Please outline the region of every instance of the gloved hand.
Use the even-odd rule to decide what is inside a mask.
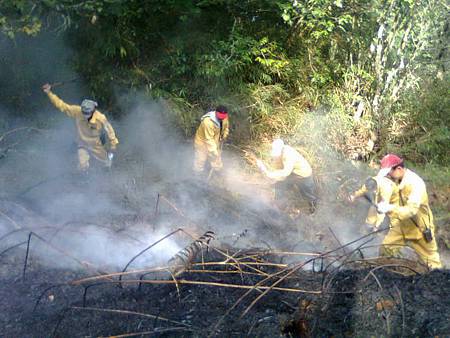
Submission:
[[[51,90],[51,85],[47,83],[42,86],[42,89],[45,93],[49,93]]]
[[[223,165],[222,161],[220,156],[217,156],[213,158],[213,159],[210,163],[212,168],[216,171],[220,171],[222,169]]]
[[[258,159],[256,162],[257,167],[264,173],[268,172],[267,171],[267,169],[265,165],[262,161]]]
[[[110,162],[111,160],[112,162],[112,160],[114,157],[114,153],[112,152],[108,152],[107,156]]]
[[[377,211],[380,213],[387,213],[393,210],[394,209],[394,205],[390,204],[387,202],[381,201],[383,202],[378,203],[377,206]]]

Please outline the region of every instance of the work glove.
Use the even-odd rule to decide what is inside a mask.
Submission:
[[[258,167],[261,172],[266,173],[267,171],[266,165],[260,160],[258,159],[256,162],[257,167]]]
[[[380,227],[374,224],[366,223],[365,222],[365,227],[373,232],[373,231],[377,231],[379,228]]]
[[[47,83],[42,86],[42,89],[45,93],[49,93],[51,90],[51,85]]]
[[[222,161],[220,156],[215,156],[217,157],[214,157],[210,164],[211,164],[211,167],[216,171],[218,171],[222,169],[223,165]]]
[[[377,204],[377,211],[382,214],[391,212],[394,208],[395,206],[386,202],[383,201]]]
[[[107,158],[108,162],[107,163],[107,167],[111,167],[112,165],[112,161],[114,157],[114,153],[110,151],[110,152],[107,153]]]

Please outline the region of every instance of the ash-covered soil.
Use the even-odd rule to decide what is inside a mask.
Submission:
[[[368,205],[348,206],[338,200],[341,190],[347,190],[346,181],[358,186],[358,179],[335,176],[321,186],[321,202],[315,215],[308,215],[306,202],[291,197],[296,210],[281,209],[273,203],[271,186],[261,181],[254,172],[243,172],[243,163],[227,158],[227,171],[207,184],[193,181],[182,167],[166,168],[167,159],[140,158],[130,150],[118,154],[119,161],[112,171],[92,171],[87,178],[71,172],[76,165],[74,159],[67,161],[66,149],[50,149],[53,158],[43,165],[43,150],[60,138],[49,135],[49,139],[17,153],[9,153],[0,163],[0,231],[0,337],[80,337],[103,336],[201,337],[356,336],[450,336],[450,278],[448,270],[428,272],[407,262],[369,262],[375,255],[384,233],[370,235],[342,249],[341,246],[366,234],[368,230],[361,227]],[[207,231],[215,232],[207,254],[204,247],[186,262],[185,273],[171,275],[167,267],[169,260]],[[130,261],[149,246],[172,234],[141,255],[126,270],[145,270],[123,276],[124,283],[118,283],[118,275],[79,282],[74,281],[107,273],[120,273]],[[25,273],[23,277],[28,235],[32,233]],[[398,265],[408,265],[409,269],[397,269]],[[172,158],[180,154],[167,152]],[[138,285],[141,277],[146,281]]]
[[[380,268],[360,268],[325,272],[298,271],[277,285],[288,290],[304,290],[300,292],[270,290],[246,313],[249,306],[263,291],[242,289],[238,286],[271,285],[279,278],[272,278],[270,282],[261,282],[264,278],[257,274],[222,273],[233,269],[220,267],[208,268],[208,273],[187,272],[177,277],[181,284],[141,284],[135,282],[124,284],[120,289],[117,276],[112,281],[98,280],[75,285],[64,284],[80,278],[86,273],[45,268],[35,261],[29,266],[24,281],[22,277],[22,261],[9,259],[1,265],[3,273],[6,267],[10,273],[2,276],[2,287],[0,291],[0,303],[1,307],[0,322],[3,337],[80,337],[103,336],[202,337],[275,337],[288,336],[297,337],[312,336],[317,337],[418,336],[422,337],[449,336],[450,329],[450,273],[446,271],[434,271],[424,274],[406,274],[406,270],[396,271]],[[150,274],[143,278],[148,280],[171,281],[170,276]],[[204,262],[221,260],[217,254],[209,253],[204,256]],[[267,268],[262,265],[257,267],[261,272],[274,273],[274,268]],[[182,284],[184,280],[201,285]],[[236,252],[233,256],[239,258],[241,254]],[[124,281],[135,279],[129,276]]]

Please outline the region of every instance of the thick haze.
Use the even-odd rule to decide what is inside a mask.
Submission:
[[[105,111],[101,101],[98,109],[106,114],[116,131],[120,143],[111,171],[95,166],[95,159],[91,159],[92,169],[87,178],[77,172],[77,151],[74,121],[55,109],[40,88],[43,83],[71,79],[77,77],[70,67],[71,50],[65,46],[61,37],[45,36],[37,40],[18,41],[14,47],[6,40],[0,40],[0,85],[4,102],[0,102],[0,135],[11,129],[24,126],[38,129],[17,131],[0,142],[0,151],[8,146],[12,147],[0,161],[0,238],[21,226],[24,230],[10,235],[0,243],[0,250],[26,240],[29,230],[33,231],[57,248],[63,249],[67,257],[36,238],[32,239],[31,256],[38,254],[42,261],[49,266],[77,268],[77,264],[68,256],[113,270],[121,269],[133,256],[158,239],[181,226],[197,237],[207,230],[213,230],[218,238],[212,245],[231,245],[239,247],[287,248],[297,251],[309,251],[323,250],[322,245],[310,243],[316,238],[299,227],[286,230],[282,226],[293,221],[276,214],[271,205],[271,188],[259,174],[252,171],[236,153],[226,150],[224,154],[225,169],[222,177],[213,177],[209,186],[196,184],[192,179],[191,169],[193,158],[192,143],[182,139],[166,119],[164,102],[152,100],[145,93],[124,95],[116,98],[124,115],[121,120],[113,120],[111,112]],[[354,219],[339,216],[333,207],[326,207],[322,204],[314,217],[302,215],[297,222],[312,232],[319,224],[321,229],[331,227],[341,243],[360,237]],[[161,242],[133,263],[132,268],[139,268],[163,265],[177,252],[192,241],[187,235],[178,234]],[[55,93],[68,103],[77,104],[88,95],[81,81],[54,88]],[[312,129],[308,127],[308,143],[301,132],[295,141],[309,145],[322,142],[324,130],[319,129],[321,116]],[[327,163],[329,171],[347,170],[334,154],[329,154],[331,163]],[[322,192],[328,202],[334,199],[339,182]],[[162,196],[159,202],[159,216],[154,215],[157,194]],[[266,226],[272,221],[277,223],[278,231]],[[20,111],[21,106],[26,107],[27,115]],[[175,210],[167,201],[172,203],[180,210]]]

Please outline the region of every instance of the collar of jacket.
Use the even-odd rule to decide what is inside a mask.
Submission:
[[[216,112],[215,111],[211,111],[202,116],[201,120],[202,120],[209,117],[218,128],[220,128],[220,122],[217,118],[216,116]]]
[[[95,110],[91,117],[88,121],[89,123],[94,124],[96,123],[98,117],[98,113],[97,110]]]

